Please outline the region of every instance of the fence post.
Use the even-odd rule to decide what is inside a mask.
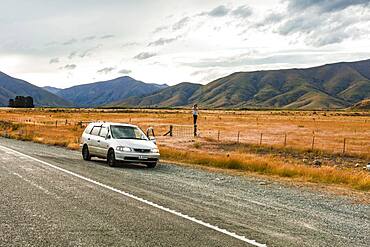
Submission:
[[[218,141],[220,141],[220,130],[218,130]]]
[[[287,135],[288,134],[284,133],[284,147],[286,147],[287,143]]]
[[[163,135],[165,136],[170,135],[172,138],[173,134],[173,125],[170,125],[170,128],[168,132]]]
[[[237,143],[241,142],[240,141],[240,131],[238,131],[237,139]]]
[[[314,132],[312,138],[311,149],[313,150],[314,149],[315,139],[315,135]]]
[[[346,138],[344,138],[343,143],[343,155],[345,153],[346,149]]]
[[[55,127],[57,127],[58,123],[57,124],[57,119],[55,122]]]
[[[259,145],[262,145],[263,133],[262,134],[261,132],[260,137]]]

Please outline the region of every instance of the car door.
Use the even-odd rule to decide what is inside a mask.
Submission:
[[[89,147],[90,153],[93,155],[99,155],[98,147],[99,133],[101,129],[101,126],[94,126],[90,134],[90,138],[89,143],[90,141]]]
[[[97,140],[97,151],[101,157],[102,157],[106,158],[109,146],[109,140],[106,139],[108,132],[108,127],[106,126],[102,126],[100,131],[99,136]]]
[[[89,147],[91,144],[91,134],[92,128],[95,126],[91,124],[89,124],[86,128],[82,136],[82,140],[83,144],[87,144]]]

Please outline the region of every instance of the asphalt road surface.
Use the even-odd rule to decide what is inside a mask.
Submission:
[[[103,160],[83,161],[79,152],[37,144],[0,138],[0,246],[265,246],[370,246],[370,205],[357,204],[345,196],[335,196],[322,192],[316,192],[312,189],[295,187],[260,179],[213,173],[167,164],[161,164],[153,170],[143,166],[125,165],[113,168],[108,167]]]

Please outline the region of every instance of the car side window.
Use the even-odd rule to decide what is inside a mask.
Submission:
[[[108,128],[106,127],[102,127],[99,136],[100,134],[100,136],[105,138],[107,136],[108,132]]]
[[[87,134],[91,134],[90,133],[93,127],[93,125],[88,125],[85,130],[84,132]]]
[[[91,136],[92,135],[98,136],[101,128],[100,126],[94,126],[91,132]]]

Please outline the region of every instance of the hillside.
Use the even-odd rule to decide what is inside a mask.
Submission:
[[[184,97],[187,98],[173,104],[173,100],[169,100],[165,97],[157,97],[160,95],[165,95],[169,92],[176,89],[176,86],[169,87],[154,94],[138,99],[132,99],[121,102],[117,105],[136,106],[188,106],[194,103],[199,103],[202,107],[213,108],[277,108],[300,109],[325,109],[346,108],[370,96],[370,60],[366,60],[355,62],[346,62],[331,64],[305,69],[291,69],[249,72],[238,72],[211,82],[193,91],[189,91]]]
[[[95,107],[109,104],[113,102],[121,101],[130,97],[140,96],[150,94],[158,91],[166,87],[166,85],[150,84],[135,80],[130,77],[126,76],[124,77],[120,77],[112,80],[106,81],[97,82],[88,84],[80,85],[58,91],[57,95],[73,103],[77,107]]]
[[[71,103],[43,89],[29,83],[23,80],[17,79],[10,76],[4,73],[0,72],[0,106],[8,106],[9,98],[15,98],[15,96],[29,96],[33,97],[35,106],[43,106],[56,107],[61,106],[66,107],[70,107]]]
[[[42,87],[43,89],[51,93],[56,94],[61,90],[63,89],[49,86],[44,86],[46,87]]]
[[[352,105],[351,109],[360,110],[370,110],[370,99],[366,99],[364,100],[363,100],[357,103],[353,106]]]
[[[195,91],[199,89],[201,86],[200,84],[196,84],[185,82],[171,87],[165,88],[153,94],[146,97],[130,97],[122,102],[117,102],[113,105],[117,107],[133,106],[144,107],[152,106],[161,107],[165,107],[172,106],[172,107],[188,105],[190,103],[189,98],[193,95]]]

